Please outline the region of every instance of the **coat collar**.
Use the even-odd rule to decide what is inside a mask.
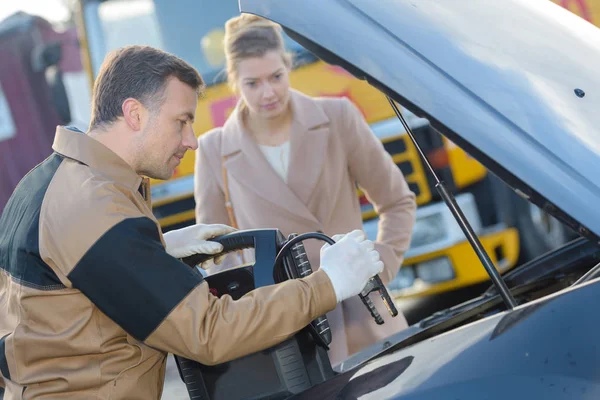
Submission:
[[[318,224],[317,220],[307,206],[323,167],[329,134],[329,119],[319,104],[313,99],[295,90],[291,90],[290,99],[293,115],[290,137],[291,142],[287,184],[280,178],[270,165],[259,148],[250,135],[246,132],[242,121],[241,102],[239,102],[223,128],[221,149],[225,167],[231,176],[261,197],[279,207],[285,209],[293,216]]]
[[[292,134],[301,135],[310,130],[329,123],[329,119],[321,107],[310,97],[294,89],[290,89],[290,101],[293,114],[292,129]],[[245,139],[252,140],[244,129],[244,125],[242,121],[242,102],[240,98],[223,127],[222,156],[228,156],[238,151],[241,151],[246,143]]]
[[[101,143],[76,128],[72,127],[58,126],[52,148],[56,152],[66,157],[82,163],[102,173],[114,181],[122,184],[130,188],[134,191],[139,191],[145,199],[149,200],[149,180],[138,175],[130,165],[115,153]]]

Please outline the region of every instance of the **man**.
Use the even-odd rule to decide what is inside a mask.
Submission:
[[[105,61],[94,85],[92,119],[88,134],[58,126],[51,156],[30,172],[16,188],[0,219],[0,398],[99,398],[160,399],[164,377],[166,353],[172,353],[207,364],[217,364],[261,350],[288,338],[316,317],[332,310],[338,302],[359,293],[369,278],[384,269],[377,253],[361,231],[350,232],[332,246],[323,246],[320,269],[308,277],[254,290],[234,303],[228,295],[218,299],[210,294],[207,283],[178,259],[195,253],[216,254],[222,251],[221,245],[206,240],[233,230],[223,225],[197,225],[163,234],[151,210],[147,178],[168,179],[187,150],[198,147],[192,127],[198,98],[204,82],[190,65],[170,54],[149,47],[131,46],[112,53]]]

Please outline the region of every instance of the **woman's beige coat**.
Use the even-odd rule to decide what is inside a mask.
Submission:
[[[292,89],[291,100],[293,115],[288,181],[287,185],[272,168],[251,136],[244,131],[239,104],[222,128],[213,129],[200,137],[196,158],[195,182],[196,218],[198,223],[220,223],[231,224],[225,206],[222,166],[226,167],[229,192],[239,229],[277,228],[284,234],[321,231],[330,236],[362,228],[362,218],[356,190],[356,183],[362,188],[380,216],[376,247],[386,268],[380,276],[386,284],[397,274],[409,245],[415,217],[415,199],[399,169],[370,129],[357,108],[346,98],[310,98]],[[334,335],[329,354],[333,365],[345,360],[348,356],[407,327],[403,314],[391,319],[379,297],[372,296],[386,323],[378,327],[358,297],[346,300],[327,316]],[[319,267],[319,250],[323,243],[313,240],[304,242],[313,270]],[[245,262],[252,261],[252,251],[245,253]],[[218,266],[209,273],[218,271]]]

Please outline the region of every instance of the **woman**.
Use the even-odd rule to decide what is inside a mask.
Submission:
[[[229,84],[241,96],[238,104],[222,128],[216,128],[200,137],[196,156],[195,183],[196,221],[205,224],[225,223],[242,229],[277,228],[284,234],[322,231],[330,236],[362,228],[362,218],[356,190],[356,183],[364,190],[380,215],[378,239],[375,244],[386,269],[380,276],[386,285],[396,275],[409,244],[415,216],[415,199],[399,169],[371,131],[357,108],[348,99],[332,98],[310,98],[290,88],[288,79],[292,59],[285,53],[280,26],[255,16],[244,15],[228,20],[225,29],[225,49]],[[334,336],[329,355],[334,366],[350,355],[407,327],[404,315],[385,318],[385,308],[378,296],[375,302],[386,321],[384,325],[377,326],[359,298],[355,297],[342,303],[327,316]],[[313,270],[319,267],[319,250],[323,244],[313,240],[304,242]],[[245,250],[245,262],[251,261],[252,252]]]

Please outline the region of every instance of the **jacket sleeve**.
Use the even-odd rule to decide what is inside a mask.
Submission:
[[[347,128],[344,134],[344,139],[348,146],[348,156],[349,170],[352,177],[364,191],[367,198],[373,205],[375,210],[379,215],[377,239],[375,245],[385,266],[384,271],[380,276],[385,284],[392,280],[396,275],[402,263],[404,254],[408,250],[415,221],[416,206],[415,195],[410,190],[404,177],[381,142],[373,133],[357,108],[349,100],[344,98],[343,102],[344,118]]]
[[[40,231],[47,246],[43,251],[45,261],[57,268],[65,275],[72,287],[79,290],[106,315],[132,336],[150,346],[209,365],[223,362],[267,348],[282,341],[309,323],[312,319],[333,309],[336,303],[334,289],[325,273],[315,273],[306,279],[290,281],[257,289],[234,302],[228,295],[218,298],[212,295],[202,277],[182,262],[166,254],[159,226],[155,220],[143,215],[124,194],[107,188],[93,196],[93,206],[87,204],[67,212],[61,211],[63,218],[44,221]],[[61,204],[54,204],[51,208],[55,210]]]

